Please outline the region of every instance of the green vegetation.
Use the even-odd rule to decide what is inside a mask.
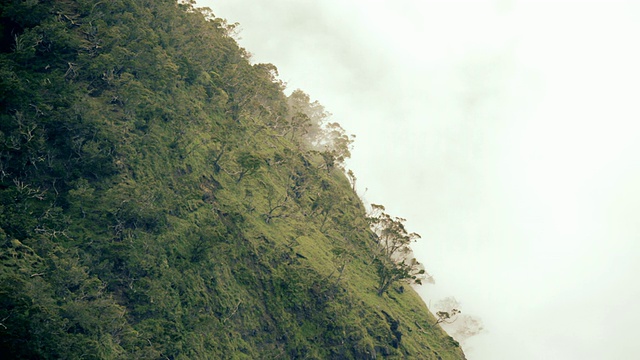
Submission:
[[[414,258],[411,251],[410,244],[420,238],[420,235],[416,233],[408,233],[404,225],[405,219],[397,217],[393,217],[383,211],[386,209],[382,205],[372,204],[372,210],[368,218],[370,226],[376,240],[376,246],[373,251],[375,268],[378,275],[378,281],[377,292],[380,297],[388,290],[390,286],[399,281],[406,281],[422,285],[423,280],[428,282],[433,283],[433,278],[427,273],[423,265]]]
[[[10,359],[370,359],[377,358],[464,359],[461,349],[438,327],[415,291],[392,291],[394,280],[381,292],[376,261],[384,259],[363,207],[341,167],[353,141],[337,123],[330,123],[324,108],[299,90],[286,97],[273,64],[251,64],[249,56],[232,38],[234,26],[204,10],[170,0],[13,0],[0,3],[0,353]]]

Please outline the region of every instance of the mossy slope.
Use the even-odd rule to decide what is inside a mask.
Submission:
[[[62,1],[4,1],[0,6],[0,273],[0,352],[11,358],[104,359],[371,359],[375,358],[464,359],[458,344],[439,329],[416,293],[409,288],[380,297],[375,292],[376,276],[371,266],[371,236],[362,205],[341,170],[321,152],[311,150],[296,133],[290,106],[271,64],[251,64],[246,53],[229,35],[233,27],[207,13],[168,0]]]

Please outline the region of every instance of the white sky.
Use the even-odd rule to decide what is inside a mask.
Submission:
[[[391,214],[408,218],[408,230],[420,233],[424,239],[414,247],[417,256],[435,276],[437,285],[418,289],[426,302],[454,295],[462,304],[462,311],[481,318],[489,330],[464,344],[469,360],[522,359],[632,359],[640,354],[639,330],[640,312],[635,303],[640,295],[640,167],[640,6],[633,1],[468,1],[382,0],[378,1],[298,0],[199,0],[199,5],[211,7],[216,15],[241,24],[240,43],[254,55],[254,61],[275,63],[290,91],[300,88],[322,103],[349,132],[358,135],[349,167],[355,171],[360,192],[371,202],[384,204]]]

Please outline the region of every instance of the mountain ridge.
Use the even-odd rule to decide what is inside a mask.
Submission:
[[[375,251],[378,237],[371,229],[370,218],[341,167],[353,141],[337,123],[331,122],[324,108],[300,90],[286,96],[274,64],[251,64],[249,55],[232,37],[234,25],[190,4],[171,1],[118,0],[110,1],[13,1],[0,5],[0,228],[2,267],[0,271],[0,349],[13,358],[41,358],[294,359],[364,359],[387,358],[464,359],[458,344],[441,330],[417,294],[408,286],[380,290],[376,269],[391,265]]]

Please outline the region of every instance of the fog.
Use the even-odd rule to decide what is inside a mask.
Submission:
[[[638,357],[640,345],[635,339],[640,312],[634,305],[640,294],[637,276],[640,272],[640,68],[640,6],[631,1],[450,1],[386,0],[382,1],[200,0],[198,5],[211,7],[216,15],[240,24],[239,43],[253,54],[253,61],[275,63],[290,92],[299,87],[325,106],[348,132],[358,135],[349,165],[358,178],[358,191],[368,202],[384,204],[390,214],[407,218],[407,228],[424,236],[413,248],[417,256],[437,282],[417,289],[427,304],[451,295],[462,303],[462,311],[482,319],[487,330],[463,343],[468,359],[626,359]]]

